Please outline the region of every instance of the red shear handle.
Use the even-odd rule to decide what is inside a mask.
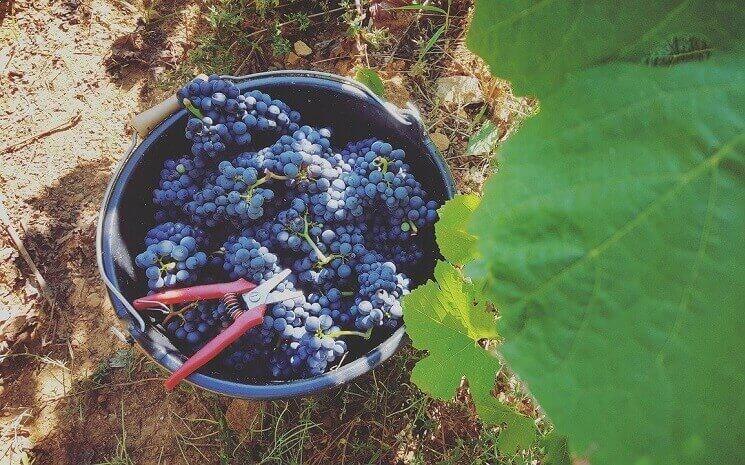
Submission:
[[[164,382],[166,389],[170,391],[184,379],[214,358],[222,351],[246,332],[250,329],[262,323],[264,314],[266,309],[266,305],[261,305],[243,313],[236,319],[234,323],[210,341],[196,353],[184,362],[182,366],[172,373],[170,377]]]
[[[225,294],[232,293],[242,294],[254,289],[256,285],[243,279],[239,279],[234,282],[202,285],[178,289],[173,289],[136,299],[133,303],[134,308],[140,310],[153,307],[155,303],[167,304],[175,304],[200,300],[221,299]]]

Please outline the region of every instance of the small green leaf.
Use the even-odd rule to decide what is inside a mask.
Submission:
[[[384,98],[385,91],[383,81],[375,70],[370,68],[359,68],[355,75],[355,79],[367,87],[377,95]]]
[[[498,129],[491,120],[487,120],[481,127],[478,132],[474,134],[469,138],[466,149],[466,154],[472,156],[483,156],[492,154],[498,143],[499,139],[499,133]]]
[[[466,226],[470,220],[472,212],[479,206],[480,198],[475,195],[458,195],[452,199],[447,201],[438,211],[439,219],[435,225],[436,238],[442,255],[445,259],[454,264],[465,264],[478,256],[475,245],[477,238],[466,230]]]
[[[420,51],[418,61],[421,61],[434,45],[440,37],[446,30],[446,25],[441,25],[435,32]]]
[[[467,379],[475,407],[482,421],[489,424],[507,424],[498,439],[498,446],[504,453],[511,454],[532,444],[536,436],[533,421],[498,401],[491,393],[494,386],[496,373],[501,367],[498,359],[478,344],[480,339],[494,339],[498,337],[494,315],[489,312],[479,296],[469,293],[475,287],[466,281],[458,270],[446,262],[438,262],[435,269],[436,281],[429,281],[403,298],[404,315],[408,333],[417,349],[428,351],[428,355],[417,363],[412,372],[412,380],[419,388],[435,397],[446,400],[452,398],[463,377]]]

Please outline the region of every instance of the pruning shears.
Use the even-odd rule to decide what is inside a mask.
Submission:
[[[248,330],[262,323],[268,305],[300,297],[304,294],[299,290],[274,291],[275,288],[292,273],[288,268],[259,285],[242,279],[231,282],[196,286],[169,290],[137,299],[132,303],[135,309],[142,310],[154,307],[203,300],[222,299],[233,321],[231,325],[216,336],[182,364],[164,383],[166,389],[170,391],[184,379],[214,358],[226,348],[238,339]],[[245,304],[240,303],[241,298]]]

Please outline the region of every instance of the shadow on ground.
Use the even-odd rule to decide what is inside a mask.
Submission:
[[[115,39],[103,63],[107,77],[117,86],[127,88],[131,87],[141,79],[150,76],[150,71],[159,66],[172,70],[184,57],[175,55],[172,44],[172,38],[177,29],[184,27],[185,8],[191,3],[187,0],[160,1],[154,0],[145,0],[137,12],[129,12],[139,16],[135,28],[131,31]]]

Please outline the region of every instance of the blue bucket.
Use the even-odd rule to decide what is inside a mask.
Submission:
[[[129,302],[147,293],[146,281],[134,265],[134,258],[141,250],[146,231],[153,226],[154,206],[151,199],[152,190],[157,184],[163,160],[189,152],[183,135],[188,113],[180,109],[155,127],[139,145],[133,148],[121,162],[111,180],[104,198],[99,219],[97,241],[99,269],[118,317],[127,323],[132,339],[155,361],[171,372],[180,367],[186,357],[164,334],[158,325],[144,321],[134,313]],[[308,71],[278,71],[233,78],[241,90],[257,89],[282,100],[302,114],[304,124],[332,129],[332,145],[338,148],[352,141],[374,136],[388,140],[391,144],[406,151],[406,160],[431,197],[441,203],[455,195],[454,181],[446,164],[430,139],[417,112],[412,109],[403,110],[382,100],[358,82],[337,75]],[[221,370],[219,366],[208,365],[188,378],[188,382],[213,392],[233,397],[262,400],[303,396],[346,383],[376,367],[396,351],[405,333],[405,328],[401,327],[393,332],[378,331],[371,339],[350,342],[350,352],[341,366],[320,376],[290,381],[260,381],[238,378]],[[416,285],[431,277],[435,262],[439,255],[432,231],[428,231],[425,243],[425,256],[411,277]]]

